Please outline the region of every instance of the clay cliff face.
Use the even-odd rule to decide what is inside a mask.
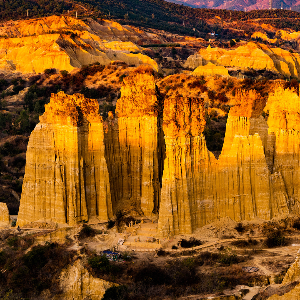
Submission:
[[[161,104],[157,96],[153,75],[146,70],[138,70],[137,73],[124,79],[124,84],[121,90],[121,97],[117,103],[116,112],[118,116],[116,120],[109,118],[107,122],[106,141],[107,150],[106,155],[108,163],[111,182],[113,203],[115,211],[134,208],[135,210],[142,211],[146,216],[150,216],[157,211],[160,195],[160,178],[163,157],[162,148],[163,143],[158,142],[163,139],[161,127]]]
[[[68,96],[62,93],[53,96],[30,139],[27,154],[27,161],[18,223],[22,225],[39,220],[73,224],[94,218],[107,220],[120,211],[135,211],[150,217],[158,213],[158,232],[164,236],[183,233],[191,233],[197,228],[224,217],[229,217],[235,221],[250,220],[257,218],[266,220],[291,213],[299,213],[299,150],[300,98],[294,91],[279,87],[270,95],[267,103],[254,91],[236,91],[235,104],[229,111],[223,148],[218,160],[207,149],[203,132],[205,125],[205,111],[198,85],[182,77],[176,77],[181,87],[175,92],[168,90],[163,99],[156,86],[152,71],[147,68],[138,68],[134,73],[124,79],[121,96],[117,103],[116,118],[111,113],[103,124],[98,112],[98,106],[95,100],[85,99],[80,95]],[[270,115],[267,122],[262,115],[263,110]]]
[[[290,53],[289,51],[278,48],[271,48],[263,44],[252,42],[250,42],[233,50],[228,50],[217,48],[211,48],[210,46],[206,49],[202,49],[196,54],[189,57],[185,65],[187,67],[192,68],[212,63],[218,66],[231,67],[236,67],[242,69],[252,68],[255,69],[266,69],[287,77],[300,77],[300,71],[299,67],[300,57],[298,53]]]
[[[106,221],[112,217],[111,197],[108,171],[104,155],[104,140],[102,120],[98,113],[98,103],[94,100],[86,99],[80,94],[69,96],[61,92],[56,95],[52,95],[50,102],[45,108],[45,113],[40,118],[40,122],[31,134],[27,151],[27,160],[20,209],[17,223],[22,226],[33,221],[49,221],[73,225],[78,222],[95,218]]]
[[[191,98],[179,96],[165,98],[164,107],[164,112],[163,127],[165,136],[166,150],[166,155],[162,180],[162,184],[161,199],[159,215],[158,231],[165,235],[169,234],[190,233],[200,224],[196,222],[200,219],[198,205],[198,193],[202,193],[201,180],[201,176],[202,171],[205,167],[205,162],[209,160],[209,154],[206,148],[205,140],[202,134],[205,125],[203,104],[203,100],[196,98]]]
[[[122,27],[119,23],[104,20],[101,25],[95,21],[91,20],[84,22],[78,19],[62,16],[52,16],[46,18],[12,22],[10,25],[1,27],[0,31],[0,35],[6,38],[0,38],[0,69],[12,71],[20,71],[24,73],[41,72],[48,68],[53,68],[70,71],[81,66],[97,62],[107,66],[111,61],[120,60],[132,65],[139,65],[144,64],[152,66],[155,70],[159,70],[156,62],[147,56],[140,53],[142,49],[133,42],[139,41],[140,36],[145,36],[144,32],[139,32],[127,26],[128,28]]]
[[[273,169],[273,173],[281,174],[288,197],[290,211],[294,213],[299,213],[300,209],[300,205],[299,158],[299,147],[300,137],[299,133],[300,125],[300,99],[296,92],[292,90],[285,90],[280,87],[275,92],[270,95],[266,109],[269,110],[269,116],[268,121],[269,129],[269,135],[274,137],[275,141],[273,145],[274,152]]]
[[[53,298],[57,300],[61,299],[70,300],[76,299],[80,300],[89,299],[93,300],[102,299],[107,289],[113,286],[116,286],[116,284],[97,278],[93,277],[84,266],[84,263],[80,260],[74,261],[74,263],[63,270],[60,276],[60,286],[62,293]]]
[[[261,104],[256,102],[257,95],[254,91],[246,92],[240,91],[237,96],[238,103],[230,111],[227,122],[226,133],[222,152],[218,160],[207,150],[205,141],[200,129],[204,127],[203,114],[203,109],[201,105],[196,114],[199,119],[193,119],[193,112],[196,111],[188,101],[181,101],[177,99],[166,99],[164,105],[164,131],[166,143],[166,158],[164,164],[161,199],[159,214],[159,232],[164,235],[191,233],[195,229],[222,217],[228,217],[237,221],[254,219],[256,217],[267,220],[280,214],[288,213],[287,199],[280,174],[271,175],[266,160],[264,146],[268,141],[267,125],[262,117],[258,117],[262,110]],[[198,129],[193,132],[192,127],[196,125]],[[244,103],[246,98],[248,101],[246,106]]]

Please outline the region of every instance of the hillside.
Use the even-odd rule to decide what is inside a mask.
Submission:
[[[236,21],[242,22],[241,26],[251,20],[258,24],[263,23],[272,25],[279,29],[284,29],[289,28],[293,30],[300,30],[300,14],[293,10],[297,8],[293,6],[291,10],[266,10],[267,6],[263,5],[251,6],[252,11],[246,12],[237,10],[244,10],[245,4],[229,4],[228,0],[225,8],[223,1],[213,2],[208,2],[207,7],[216,9],[205,9],[194,8],[169,2],[162,0],[147,0],[143,1],[135,0],[108,0],[98,1],[94,0],[66,1],[50,1],[46,3],[42,0],[30,1],[19,0],[15,1],[11,0],[6,1],[0,1],[0,20],[4,21],[14,19],[26,19],[28,9],[29,18],[49,16],[51,14],[59,15],[62,14],[75,17],[76,11],[79,18],[91,17],[96,18],[110,18],[123,24],[132,25],[141,27],[157,29],[175,33],[201,37],[212,31],[218,32],[220,36],[228,34],[226,24]],[[293,5],[292,0],[290,4],[286,1],[286,7]],[[230,11],[227,9],[235,9],[238,11]],[[254,10],[260,8],[265,10]]]
[[[269,9],[269,0],[254,0],[250,1],[238,0],[225,1],[223,0],[219,1],[215,1],[201,0],[203,1],[195,0],[184,0],[180,1],[176,0],[168,0],[177,4],[181,4],[190,6],[196,8],[206,8],[223,9],[248,11],[253,10],[265,9]],[[272,8],[281,9],[281,7],[284,9],[289,9],[299,11],[299,5],[298,1],[294,0],[281,1],[279,0],[273,0],[272,3]]]

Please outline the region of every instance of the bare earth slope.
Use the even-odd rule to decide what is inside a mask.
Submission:
[[[154,37],[148,36],[142,31],[134,29],[129,26],[124,27],[114,21],[103,20],[101,24],[89,18],[85,23],[81,20],[70,17],[60,16],[52,16],[47,18],[10,22],[4,24],[0,31],[0,69],[11,71],[19,71],[23,73],[39,73],[48,68],[53,68],[70,71],[81,66],[97,62],[101,64],[106,65],[112,61],[119,60],[123,61],[130,65],[150,64],[156,71],[158,68],[156,62],[147,56],[141,53],[141,48],[135,44],[142,38],[150,39]]]

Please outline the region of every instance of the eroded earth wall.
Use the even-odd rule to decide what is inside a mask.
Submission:
[[[153,75],[151,69],[140,69],[137,73],[124,79],[124,84],[121,90],[121,98],[117,101],[116,112],[119,118],[115,120],[111,117],[106,121],[106,157],[108,162],[114,211],[127,210],[133,209],[142,212],[147,216],[151,216],[156,212],[157,214],[160,195],[160,181],[163,158],[163,153],[162,149],[163,141],[162,130],[160,125],[161,121],[161,104],[156,93],[156,89]]]
[[[83,95],[77,94],[70,96],[60,92],[56,95],[52,95],[50,102],[45,108],[45,113],[40,118],[40,122],[31,134],[27,151],[27,160],[19,213],[18,218],[18,224],[22,226],[33,221],[49,221],[73,225],[80,221],[85,221],[94,217],[106,221],[112,217],[111,197],[108,171],[104,155],[104,140],[102,119],[98,112],[98,104],[95,100],[85,99]]]
[[[39,220],[72,224],[97,218],[105,222],[121,211],[141,214],[149,217],[158,216],[158,232],[164,236],[183,233],[191,233],[199,227],[224,217],[229,217],[235,221],[250,220],[257,218],[266,220],[291,213],[299,213],[299,127],[300,98],[294,90],[285,90],[280,86],[270,95],[267,103],[254,91],[237,91],[235,105],[231,107],[228,117],[223,148],[218,160],[207,148],[203,131],[205,127],[205,108],[196,84],[190,84],[188,91],[184,87],[176,93],[170,90],[165,94],[158,92],[151,68],[140,68],[124,79],[120,98],[117,103],[116,116],[111,113],[104,123],[99,115],[97,102],[79,95],[68,96],[62,93],[53,96],[38,124],[31,135],[28,147],[26,168],[18,224],[22,225]],[[267,122],[263,115],[263,109],[269,115]]]

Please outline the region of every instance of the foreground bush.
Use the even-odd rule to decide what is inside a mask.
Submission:
[[[268,248],[272,248],[277,247],[284,246],[288,245],[288,241],[284,235],[283,231],[282,231],[278,229],[274,229],[268,233],[265,243]]]

